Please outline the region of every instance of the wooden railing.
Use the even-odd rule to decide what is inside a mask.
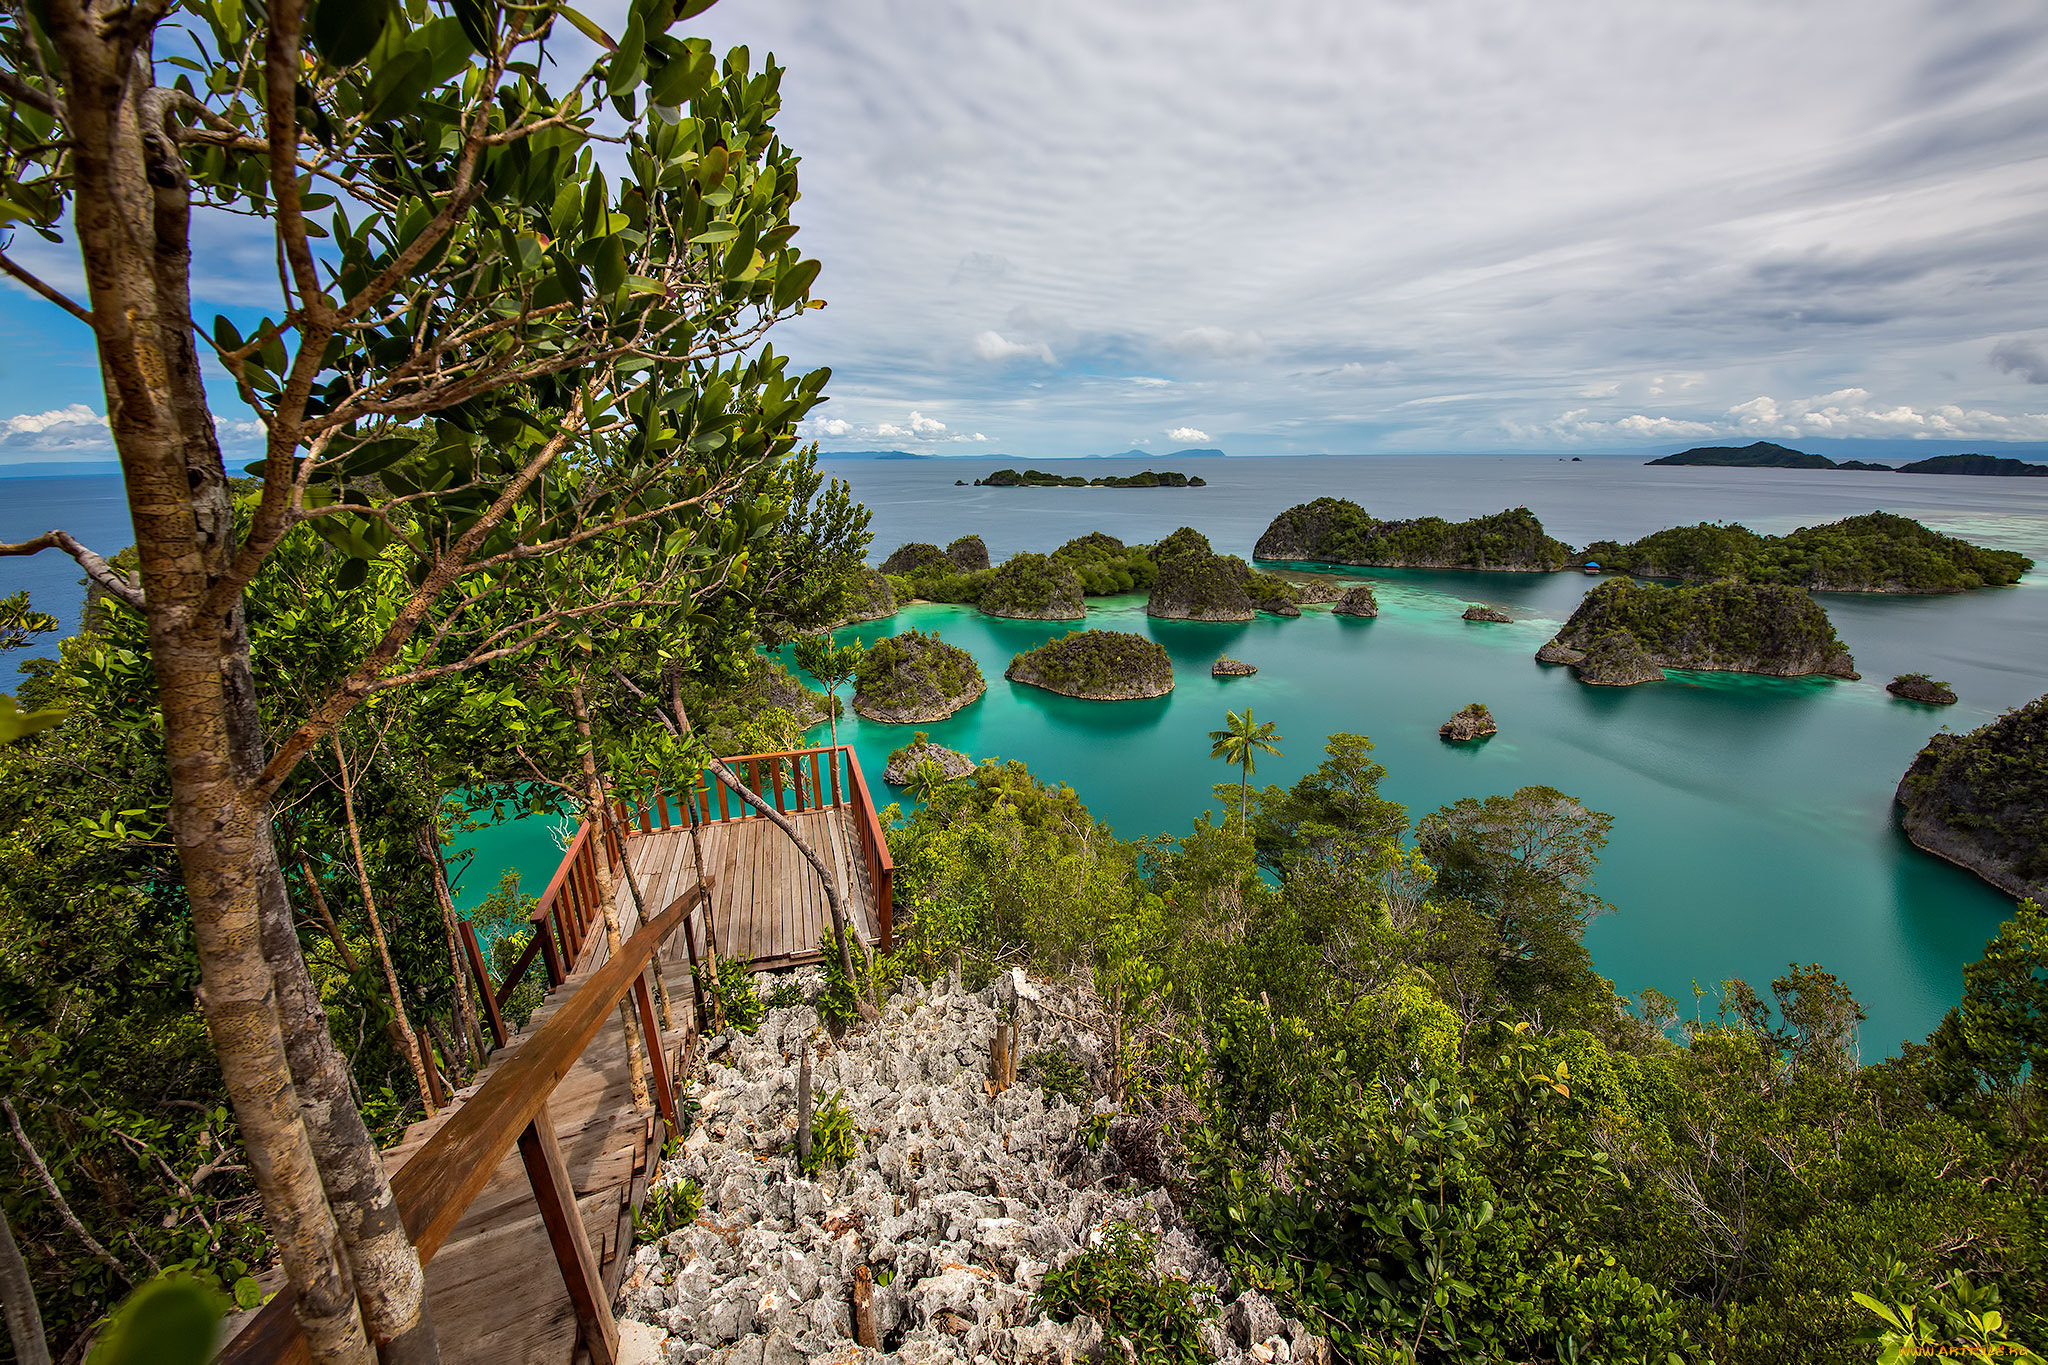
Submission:
[[[549,1115],[549,1097],[630,991],[647,1045],[650,1088],[670,1135],[679,1133],[675,1095],[647,982],[647,969],[667,937],[709,903],[710,882],[680,896],[621,946],[618,953],[578,983],[554,1014],[516,1048],[391,1177],[391,1188],[407,1233],[424,1265],[442,1247],[471,1203],[482,1193],[507,1151],[516,1144],[583,1332],[583,1344],[597,1365],[611,1365],[617,1356],[617,1329]],[[305,1339],[293,1310],[294,1293],[288,1286],[278,1292],[218,1356],[220,1365],[308,1361]]]

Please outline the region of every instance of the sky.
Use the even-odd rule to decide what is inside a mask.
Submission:
[[[2048,439],[2048,30],[2036,0],[1707,0],[1625,5],[1606,0],[1151,3],[1075,0],[998,7],[966,0],[725,0],[687,26],[722,47],[743,43],[787,66],[779,133],[802,157],[799,245],[825,264],[817,292],[830,306],[777,329],[773,343],[801,366],[831,366],[830,400],[806,426],[824,449],[1034,457],[1213,447],[1237,454],[1669,449],[1716,441],[1914,438],[1944,450]],[[77,457],[105,444],[98,377],[79,326],[11,286],[0,292],[0,462]],[[203,257],[202,295],[246,305],[268,286],[262,243],[228,236]],[[620,4],[584,9],[615,27]]]

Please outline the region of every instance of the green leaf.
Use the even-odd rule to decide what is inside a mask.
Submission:
[[[108,1324],[87,1359],[87,1365],[203,1365],[212,1354],[215,1333],[226,1308],[220,1295],[186,1273],[174,1271],[151,1280],[134,1291],[114,1311]]]
[[[254,1277],[242,1276],[235,1281],[233,1287],[233,1298],[238,1308],[244,1311],[250,1311],[260,1306],[264,1297],[261,1285]]]
[[[495,51],[496,5],[489,0],[451,0],[454,14],[470,44],[479,54],[489,54]]]
[[[608,52],[616,52],[619,44],[613,39],[596,23],[576,10],[567,6],[561,6],[555,11],[586,37]]]
[[[627,246],[621,237],[611,236],[600,242],[592,268],[594,281],[600,293],[608,296],[615,293],[624,285],[627,275],[625,250]]]
[[[61,722],[67,713],[67,708],[61,706],[23,712],[12,697],[0,693],[0,744],[11,744],[27,736],[53,727]]]
[[[311,26],[312,41],[323,60],[332,67],[353,66],[366,58],[382,36],[391,18],[391,0],[325,0],[314,13]]]
[[[777,280],[774,292],[775,307],[778,311],[788,307],[805,297],[820,273],[821,262],[815,259],[799,261],[782,272]]]
[[[625,30],[611,61],[608,74],[611,87],[615,95],[626,94],[641,81],[644,71],[644,31],[637,11],[629,17]]]
[[[1871,1296],[1861,1292],[1852,1292],[1852,1299],[1896,1328],[1904,1331],[1904,1324],[1891,1308]]]

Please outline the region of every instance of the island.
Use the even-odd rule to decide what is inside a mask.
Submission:
[[[1484,604],[1470,604],[1462,614],[1462,619],[1473,622],[1494,623],[1512,623],[1513,617],[1500,609]]]
[[[1052,557],[1068,565],[1079,577],[1084,595],[1099,596],[1148,591],[1156,575],[1157,563],[1145,546],[1129,546],[1116,537],[1097,531],[1074,538],[1054,551]]]
[[[1932,457],[1899,466],[1896,472],[1911,474],[1987,476],[1992,477],[2048,477],[2048,465],[1974,453]]]
[[[1640,585],[1624,579],[1608,579],[1587,594],[1561,631],[1536,654],[1540,662],[1577,666],[1582,681],[1621,686],[1654,679],[1650,671],[1668,668],[1752,673],[1783,677],[1818,676],[1856,679],[1853,661],[1823,609],[1804,589],[1719,581],[1694,586]]]
[[[1333,609],[1335,615],[1365,618],[1376,617],[1380,612],[1373,588],[1367,584],[1358,584],[1346,590]]]
[[[911,542],[900,546],[887,557],[881,566],[881,573],[893,576],[912,576],[935,569],[943,571],[953,567],[945,552],[936,545],[925,542]]]
[[[1295,591],[1298,603],[1303,606],[1319,605],[1332,605],[1342,600],[1348,590],[1345,584],[1333,578],[1314,575],[1303,575],[1284,579]]]
[[[891,785],[901,787],[909,785],[916,770],[925,762],[936,762],[945,778],[950,780],[968,776],[974,769],[973,760],[960,752],[931,743],[927,732],[917,731],[910,743],[890,752],[883,771],[883,780]]]
[[[1896,801],[1903,808],[1903,831],[1915,845],[1966,869],[2010,895],[2048,901],[2048,696],[2043,696],[1966,735],[1936,734],[1918,754],[1897,788]]]
[[[1467,743],[1491,736],[1498,732],[1498,725],[1485,703],[1471,702],[1438,728],[1439,738],[1447,742]]]
[[[1076,475],[1058,475],[1034,469],[1023,470],[1002,469],[974,482],[974,486],[987,487],[1097,487],[1120,488],[1173,488],[1206,487],[1206,480],[1175,471],[1145,471],[1132,475],[1088,478]]]
[[[1230,677],[1249,676],[1257,673],[1257,666],[1231,657],[1226,654],[1219,657],[1211,666],[1212,677]]]
[[[1277,562],[1306,562],[1379,567],[1548,572],[1564,568],[1573,555],[1571,547],[1546,535],[1539,519],[1525,506],[1457,523],[1434,517],[1391,521],[1376,520],[1350,500],[1326,497],[1290,508],[1276,517],[1255,545],[1254,559]]]
[[[832,628],[888,617],[896,613],[898,605],[890,579],[880,570],[862,565],[846,586],[842,603],[842,614],[832,624]]]
[[[1151,548],[1157,572],[1147,602],[1147,614],[1156,618],[1198,621],[1246,621],[1258,610],[1284,616],[1300,616],[1300,600],[1295,586],[1280,576],[1255,569],[1239,557],[1214,554],[1205,535],[1184,526]]]
[[[967,573],[989,569],[991,561],[989,553],[981,537],[975,534],[969,534],[950,542],[944,553],[947,561],[958,571]]]
[[[982,695],[987,686],[971,655],[933,635],[913,630],[879,640],[869,648],[858,670],[853,705],[855,712],[866,719],[887,723],[931,722],[950,716]]]
[[[1171,691],[1175,682],[1170,660],[1164,648],[1145,637],[1131,633],[1083,629],[1016,655],[1004,675],[1010,680],[1076,698],[1100,701],[1131,700],[1161,696]]]
[[[928,542],[910,542],[899,547],[884,560],[880,570],[890,581],[897,601],[921,600],[952,603],[975,603],[989,572],[987,548],[979,536],[969,535],[955,540],[944,550]]]
[[[1719,446],[1695,448],[1645,462],[1650,466],[1709,466],[1755,468],[1833,469],[1838,467],[1835,461],[1819,454],[1800,451],[1762,440],[1743,447]]]
[[[1931,679],[1927,674],[1915,672],[1896,676],[1886,687],[1887,692],[1898,698],[1923,705],[1938,706],[1955,704],[1959,698],[1947,682]]]
[[[1706,523],[1662,530],[1633,542],[1596,541],[1575,558],[1576,563],[1647,577],[1701,580],[1725,578],[1754,583],[1796,586],[1813,591],[1908,594],[1939,594],[2016,583],[2034,564],[2026,555],[1982,547],[1932,530],[1910,518],[1878,511],[1778,536],[1763,536],[1739,524]]]
[[[993,571],[982,586],[977,605],[983,613],[1004,618],[1032,620],[1079,620],[1086,616],[1081,579],[1067,563],[1043,554],[1019,552]]]

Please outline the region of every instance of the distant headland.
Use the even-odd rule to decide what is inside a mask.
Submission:
[[[1895,466],[1861,460],[1836,461],[1824,455],[1797,450],[1764,440],[1743,447],[1723,446],[1699,447],[1645,462],[1651,466],[1702,466],[1895,472],[1910,474],[1955,475],[2006,477],[2048,477],[2048,466],[2005,457],[1969,453],[1938,456]]]
[[[1035,469],[1027,469],[1021,472],[1011,469],[1001,469],[973,482],[976,487],[1098,487],[1121,488],[1182,488],[1207,486],[1205,479],[1176,471],[1144,471],[1135,475],[1087,478],[1079,475],[1058,475]]]

